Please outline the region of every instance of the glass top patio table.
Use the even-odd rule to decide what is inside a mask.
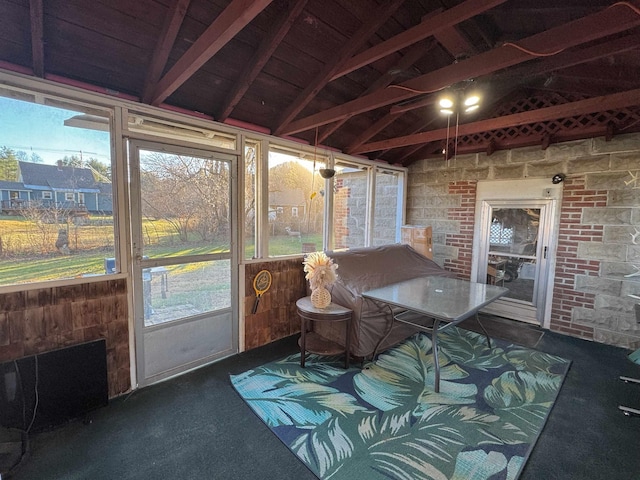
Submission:
[[[426,276],[411,279],[363,292],[361,296],[401,308],[402,312],[393,314],[393,320],[407,324],[423,330],[432,331],[432,337],[435,372],[435,391],[439,393],[439,367],[437,343],[437,332],[452,325],[456,325],[474,315],[487,338],[487,342],[490,349],[490,340],[484,328],[477,317],[477,312],[484,307],[507,293],[507,288],[452,278],[436,276]],[[439,328],[441,321],[446,324]],[[387,333],[391,331],[392,324]]]
[[[452,278],[436,276],[425,276],[407,280],[371,290],[361,293],[364,297],[390,304],[428,316],[449,322],[457,323],[471,316],[479,310],[507,293],[507,288]]]

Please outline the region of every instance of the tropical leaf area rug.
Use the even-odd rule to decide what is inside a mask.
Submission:
[[[434,391],[434,370],[431,338],[426,334],[416,334],[401,344],[379,355],[375,363],[343,370],[341,358],[309,355],[305,368],[300,368],[300,353],[231,377],[232,384],[249,406],[310,470],[320,478],[353,480],[400,479],[510,480],[518,477],[541,431],[558,394],[570,364],[565,359],[498,340],[492,340],[492,350],[488,349],[484,336],[462,329],[452,328],[439,334],[441,375],[440,394]]]

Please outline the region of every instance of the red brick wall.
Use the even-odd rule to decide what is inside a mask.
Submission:
[[[579,274],[586,274],[598,276],[601,261],[577,259],[578,243],[582,241],[601,242],[603,235],[603,225],[588,225],[580,224],[584,208],[597,207],[605,207],[607,203],[606,191],[586,190],[584,177],[567,179],[564,184],[556,261],[555,280],[552,308],[550,329],[559,332],[592,339],[594,334],[593,327],[575,324],[572,320],[572,308],[577,307],[594,308],[595,294],[576,291],[575,276]]]
[[[444,268],[453,272],[457,273],[459,278],[469,279],[471,274],[472,254],[472,249],[474,233],[476,190],[477,182],[464,181],[450,183],[448,191],[449,195],[461,195],[461,201],[460,206],[456,208],[449,208],[448,215],[448,220],[456,221],[459,225],[459,233],[446,235],[446,245],[457,249],[458,253],[457,258],[450,259],[446,259],[444,263]]]

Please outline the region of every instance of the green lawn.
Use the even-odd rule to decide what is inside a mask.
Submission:
[[[47,255],[27,256],[27,258],[0,258],[0,285],[6,285],[87,276],[105,273],[105,258],[114,257],[113,249],[95,249],[69,255],[65,255],[56,252]],[[144,253],[151,258],[167,256],[197,255],[211,253],[218,253],[229,250],[227,246],[194,244],[182,245],[177,244],[171,245],[155,244],[146,248]],[[277,236],[270,239],[269,246],[270,256],[276,256],[298,254],[302,253],[302,243],[315,243],[318,250],[322,247],[322,235],[318,234],[314,236],[306,236],[302,238],[286,236]],[[252,245],[246,245],[246,255],[251,256],[254,250]]]

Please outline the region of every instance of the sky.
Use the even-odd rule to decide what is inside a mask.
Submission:
[[[106,164],[110,164],[110,145],[108,132],[65,126],[64,120],[82,113],[12,99],[0,96],[0,147],[8,147],[15,151],[24,151],[30,156],[33,152],[41,157],[46,164],[52,164],[66,156],[80,156],[84,159],[95,158]]]

